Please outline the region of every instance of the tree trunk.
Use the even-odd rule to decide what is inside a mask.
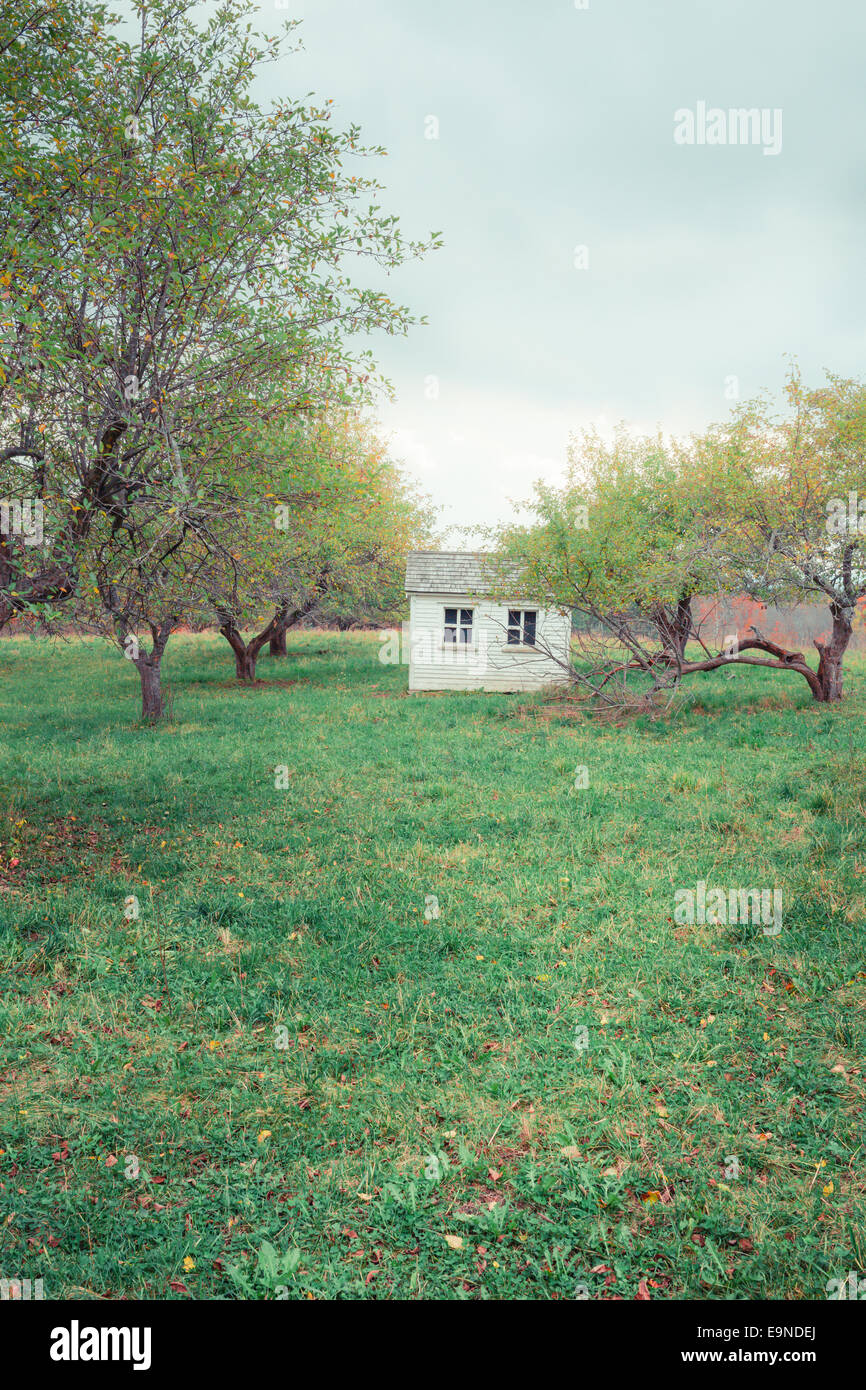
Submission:
[[[237,679],[246,683],[254,683],[256,678],[256,665],[258,652],[253,650],[251,645],[244,648],[243,652],[235,651],[236,673]]]
[[[308,616],[315,611],[318,605],[317,595],[294,608],[282,608],[278,609],[273,620],[274,627],[269,639],[269,650],[271,655],[281,657],[288,657],[286,642],[286,634],[289,629],[294,627],[301,619]]]
[[[235,657],[236,678],[243,683],[254,683],[256,679],[256,663],[263,646],[269,639],[276,619],[272,620],[265,629],[248,643],[245,643],[234,621],[229,615],[223,614],[223,620],[220,625],[219,630],[231,647]]]
[[[255,679],[255,669],[258,650],[252,651],[253,644],[247,645],[244,641],[232,618],[223,614],[223,620],[220,625],[219,630],[231,647],[235,657],[236,676],[239,681],[246,683],[252,683]]]
[[[152,723],[158,722],[164,715],[164,706],[161,685],[161,654],[142,655],[135,662],[141,680],[142,702],[142,718],[145,722]]]
[[[833,624],[830,640],[826,644],[816,640],[815,645],[819,653],[818,680],[821,692],[814,697],[824,702],[840,701],[843,697],[843,660],[852,635],[852,610],[833,603],[831,609]]]
[[[255,682],[257,657],[267,642],[272,655],[288,656],[285,634],[287,630],[317,606],[317,599],[312,599],[297,609],[279,608],[263,630],[246,645],[237,627],[232,614],[223,609],[217,609],[217,615],[220,620],[219,630],[228,642],[235,655],[237,679],[246,683]]]
[[[686,646],[692,631],[691,595],[683,595],[678,599],[675,609],[671,610],[669,606],[664,604],[654,605],[651,613],[652,619],[662,642],[662,660],[668,665],[683,666]]]

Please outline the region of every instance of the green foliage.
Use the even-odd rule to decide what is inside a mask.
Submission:
[[[335,410],[315,417],[283,420],[260,431],[251,443],[249,464],[236,472],[238,515],[225,523],[225,542],[234,562],[231,569],[212,568],[211,606],[229,611],[239,627],[269,618],[277,608],[314,612],[324,617],[364,621],[389,619],[405,607],[405,562],[408,551],[430,543],[433,511],[389,454],[387,444],[369,421],[355,413]]]
[[[763,397],[742,404],[729,420],[696,438],[683,489],[695,510],[716,523],[718,549],[739,587],[766,601],[792,603],[815,598],[850,610],[866,593],[866,384],[828,374],[823,387],[807,389],[794,365],[788,375],[783,410]]]
[[[46,6],[27,0],[23,72],[0,98],[0,183],[3,187],[0,445],[17,444],[21,423],[40,443],[39,495],[46,503],[53,548],[29,574],[0,574],[1,621],[12,611],[67,596],[97,517],[124,531],[139,555],[151,556],[150,539],[139,530],[174,516],[200,540],[231,504],[236,472],[247,465],[250,442],[265,420],[368,400],[374,383],[374,364],[350,345],[358,334],[405,331],[414,318],[381,291],[352,283],[345,267],[352,256],[384,273],[435,244],[408,242],[375,201],[380,186],[363,173],[364,160],[384,152],[361,144],[359,129],[334,130],[329,104],[283,96],[263,110],[252,97],[255,76],[283,52],[293,26],[281,36],[258,35],[248,21],[256,6],[248,0],[228,0],[205,11],[191,0],[136,0],[137,37],[94,5],[58,0]],[[34,480],[33,467],[17,462],[16,495]],[[35,87],[33,119],[25,119],[27,84]],[[47,60],[37,56],[46,28],[52,29]],[[65,70],[78,58],[81,66],[73,81]],[[85,36],[66,45],[77,24]],[[0,37],[13,25],[4,12]],[[0,59],[14,67],[12,47]]]
[[[700,516],[696,516],[680,485],[685,454],[681,446],[660,436],[634,436],[621,426],[609,443],[590,430],[572,440],[564,484],[558,487],[538,482],[528,506],[530,522],[503,526],[496,540],[505,556],[521,559],[531,595],[539,601],[549,597],[563,606],[605,611],[633,606],[645,613],[655,603],[675,604],[682,594],[707,591],[717,581]]]

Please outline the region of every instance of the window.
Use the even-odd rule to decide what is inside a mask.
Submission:
[[[507,645],[517,645],[534,646],[536,638],[536,624],[537,612],[533,610],[508,610],[507,635]]]
[[[446,645],[454,644],[467,645],[471,643],[472,639],[473,609],[469,608],[445,608],[444,641]]]

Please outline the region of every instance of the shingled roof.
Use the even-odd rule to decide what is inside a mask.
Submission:
[[[407,593],[429,593],[447,595],[482,595],[498,588],[497,577],[502,571],[494,568],[493,557],[485,552],[457,552],[419,551],[407,555],[405,587]],[[513,568],[515,582],[518,582],[519,568],[516,564]]]

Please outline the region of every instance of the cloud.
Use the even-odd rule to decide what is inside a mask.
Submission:
[[[807,378],[818,379],[824,367],[852,376],[861,371],[866,284],[862,253],[863,158],[857,141],[866,123],[866,89],[861,72],[866,10],[842,0],[729,0],[722,6],[694,6],[694,0],[619,0],[578,10],[565,0],[528,7],[522,0],[455,0],[395,5],[392,0],[309,0],[298,5],[305,50],[270,70],[261,89],[333,96],[336,121],[359,121],[364,138],[390,150],[376,172],[387,188],[380,200],[412,237],[442,229],[445,249],[394,273],[386,291],[430,320],[404,339],[376,336],[370,344],[398,395],[383,411],[409,466],[451,516],[491,522],[539,471],[547,477],[563,461],[569,430],[602,416],[681,434],[727,414],[726,384],[736,375],[742,397],[782,385],[786,354],[796,354]],[[783,152],[768,160],[757,147],[680,146],[674,142],[674,112],[702,101],[711,106],[783,109]],[[439,119],[439,139],[424,139],[425,117]],[[283,16],[265,0],[260,11],[268,27]],[[437,402],[424,396],[429,376],[440,381]],[[577,245],[588,247],[588,268],[574,265]]]

